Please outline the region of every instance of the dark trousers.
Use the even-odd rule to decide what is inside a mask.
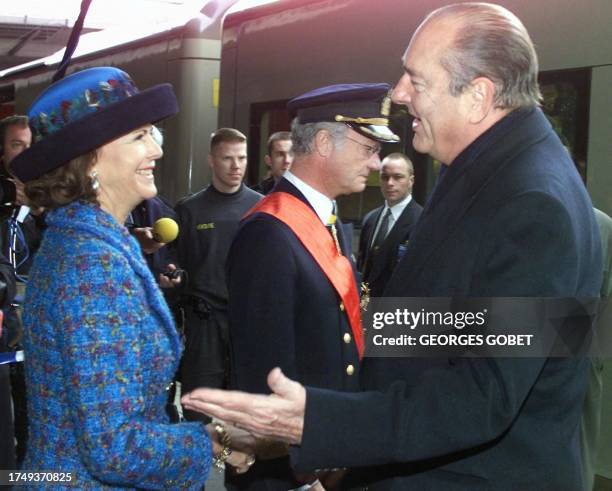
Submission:
[[[10,374],[14,411],[14,431],[17,442],[16,455],[18,467],[20,467],[25,457],[27,446],[29,423],[27,413],[27,406],[25,376],[24,363],[16,363],[11,365]]]
[[[9,372],[9,365],[0,365],[0,469],[16,469],[16,459],[14,434],[13,413],[11,399],[11,390]]]
[[[229,336],[228,317],[226,312],[211,309],[207,312],[197,312],[188,306],[185,310],[185,348],[181,362],[180,373],[181,388],[182,393],[187,393],[198,387],[225,388],[227,384],[227,374],[229,367]],[[210,418],[200,413],[184,409],[185,420],[210,422]]]

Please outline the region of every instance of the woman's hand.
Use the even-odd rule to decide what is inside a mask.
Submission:
[[[255,441],[254,437],[246,432],[233,427],[228,427],[218,422],[207,424],[207,430],[211,439],[213,447],[213,454],[216,466],[223,463],[234,468],[235,472],[239,474],[245,473],[256,461],[254,446]]]
[[[151,227],[133,227],[130,231],[133,236],[137,239],[141,247],[142,251],[146,254],[153,254],[158,250],[166,244],[155,241],[153,235]]]
[[[231,454],[226,461],[226,463],[233,467],[236,473],[239,474],[246,473],[249,469],[256,461],[256,457],[252,454],[246,453],[239,451],[233,450]]]

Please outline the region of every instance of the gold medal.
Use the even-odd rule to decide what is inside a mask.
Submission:
[[[360,288],[360,294],[361,292],[360,301],[360,307],[362,311],[366,311],[370,301],[370,290],[369,286],[366,282],[362,282]]]

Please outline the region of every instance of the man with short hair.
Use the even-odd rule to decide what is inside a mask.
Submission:
[[[381,108],[390,88],[387,84],[347,84],[313,90],[289,102],[289,110],[298,113],[292,124],[293,149],[296,156],[290,171],[286,171],[272,192],[254,208],[242,224],[232,245],[228,259],[229,305],[232,354],[232,386],[237,389],[267,393],[266,375],[273,367],[280,366],[293,377],[308,385],[346,391],[358,391],[360,357],[363,351],[358,290],[351,257],[351,238],[346,236],[334,209],[334,198],[364,190],[369,173],[380,166],[378,154],[381,141],[394,141],[398,138],[381,122],[379,128],[363,120],[383,117]],[[258,462],[243,476],[232,477],[231,482],[237,489],[285,491],[313,481],[313,476],[293,476],[286,453],[280,458]],[[347,122],[335,122],[341,117]]]
[[[267,146],[267,153],[264,158],[266,164],[268,168],[268,177],[253,187],[252,189],[264,195],[268,195],[283,175],[285,171],[289,170],[294,159],[292,148],[291,133],[286,131],[274,132],[268,139]]]
[[[0,182],[3,188],[5,215],[13,215],[13,220],[20,219],[19,227],[23,233],[18,235],[16,243],[13,237],[9,237],[10,233],[8,221],[3,221],[1,226],[0,237],[2,252],[15,265],[17,274],[26,276],[29,270],[35,252],[39,247],[45,222],[41,216],[43,209],[32,210],[27,207],[28,201],[24,191],[24,185],[10,171],[9,163],[18,155],[30,146],[32,138],[27,116],[19,115],[13,115],[0,120],[0,158],[2,162],[2,168],[0,172]]]
[[[440,8],[428,16],[414,34],[403,59],[404,73],[392,93],[396,103],[405,105],[413,118],[414,148],[442,162],[444,170],[425,207],[405,253],[384,291],[386,297],[431,297],[487,299],[529,297],[530,306],[543,297],[566,298],[573,305],[580,305],[580,298],[597,298],[602,279],[601,245],[591,202],[568,154],[538,106],[539,99],[537,55],[527,32],[518,18],[501,6],[483,3],[461,3]],[[366,358],[362,368],[363,393],[349,394],[301,386],[274,369],[267,379],[274,394],[270,396],[203,390],[194,392],[184,403],[263,435],[296,445],[290,450],[295,468],[364,467],[353,475],[357,483],[371,490],[394,489],[468,490],[583,489],[579,440],[579,424],[587,382],[588,360],[581,356],[559,357],[526,357],[485,357],[469,356],[475,349],[467,347],[466,357],[443,351],[428,358]],[[522,324],[538,337],[550,321],[574,328],[573,336],[588,337],[588,318],[576,325],[571,308],[567,314],[555,313],[556,318]],[[528,317],[528,312],[512,312],[505,320],[507,324]]]
[[[28,147],[31,141],[31,134],[26,116],[10,116],[0,120],[0,156],[2,163],[0,174],[0,196],[3,204],[10,203],[3,215],[12,213],[16,198],[16,182],[7,172],[9,162],[17,155]],[[14,439],[15,431],[9,365],[0,365],[0,429],[3,436],[0,446],[0,469],[17,469]],[[14,269],[5,256],[9,251],[4,246],[0,255],[0,303],[2,308],[11,309],[10,305],[15,295],[15,278]],[[0,321],[0,352],[8,351],[10,339],[15,333],[15,320],[6,320],[3,327]],[[7,235],[8,229],[3,217],[2,230],[2,238],[3,245],[7,243]]]
[[[0,249],[3,255],[8,258],[19,280],[23,281],[27,275],[42,238],[44,223],[41,209],[30,209],[24,191],[24,184],[10,172],[9,163],[18,155],[30,146],[32,138],[27,115],[12,115],[0,120],[0,157],[2,161],[0,168],[0,185],[2,189],[2,222],[0,226]],[[19,465],[25,456],[28,431],[25,381],[22,363],[13,365],[11,376],[13,403],[13,410],[15,418],[15,436],[17,441],[16,456]],[[5,312],[4,325],[5,337],[10,333],[12,349],[18,349],[21,336],[21,321],[14,306],[7,306]],[[6,439],[12,443],[12,439]]]
[[[381,296],[388,281],[396,266],[403,256],[407,247],[411,232],[420,216],[422,208],[412,197],[412,190],[414,183],[414,171],[413,164],[407,156],[398,152],[387,155],[382,161],[380,175],[380,187],[386,204],[369,212],[364,218],[360,237],[358,267],[362,274],[362,281],[368,285],[371,295],[375,297]]]
[[[13,205],[20,205],[25,204],[26,200],[23,191],[23,184],[13,176],[10,171],[9,164],[14,158],[30,146],[32,138],[31,131],[28,124],[28,117],[23,115],[13,115],[0,120],[0,157],[2,161],[2,167],[0,170],[0,175],[2,191],[1,196],[3,205],[10,201]],[[9,198],[13,198],[12,202]]]
[[[225,263],[231,242],[238,228],[240,219],[251,207],[261,199],[261,195],[242,184],[247,165],[247,141],[245,135],[233,128],[220,128],[211,136],[209,162],[212,184],[197,193],[179,202],[175,208],[179,230],[176,246],[178,263],[186,272],[185,284],[182,291],[185,316],[185,347],[180,370],[183,393],[198,387],[225,387],[228,364],[228,329],[227,310],[228,294],[225,276]],[[186,419],[205,420],[202,414],[185,411]]]
[[[32,137],[28,122],[28,117],[24,115],[14,115],[3,118],[0,122],[0,148],[5,170],[10,161],[30,146]]]

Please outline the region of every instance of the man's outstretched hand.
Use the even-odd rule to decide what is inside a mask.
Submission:
[[[302,385],[286,377],[279,368],[275,368],[268,374],[268,384],[273,393],[269,395],[248,394],[244,392],[202,388],[196,389],[184,396],[181,401],[184,407],[191,410],[198,411],[227,422],[261,437],[283,441],[290,444],[300,444],[302,439],[306,398],[306,390]]]

